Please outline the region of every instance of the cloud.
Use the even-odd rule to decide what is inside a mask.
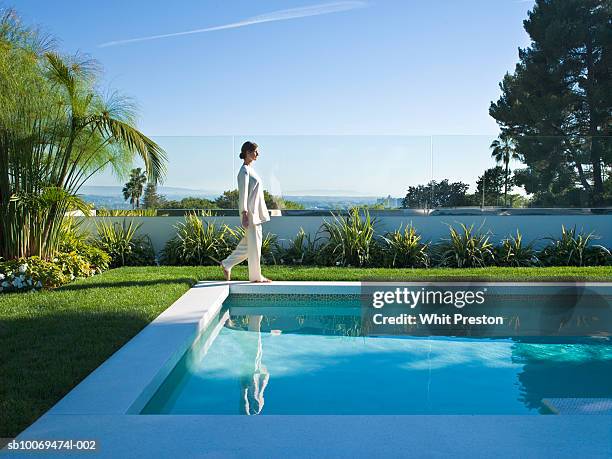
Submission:
[[[305,17],[322,15],[352,10],[366,7],[368,2],[362,1],[341,1],[331,3],[281,10],[252,17],[238,22],[217,26],[186,31],[121,40],[111,41],[98,45],[100,48],[160,39],[215,31],[238,28],[262,23],[287,20]]]

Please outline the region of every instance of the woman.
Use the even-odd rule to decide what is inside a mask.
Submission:
[[[262,224],[270,219],[269,213],[265,203],[262,181],[253,168],[251,164],[259,155],[257,143],[246,141],[241,148],[240,157],[244,162],[238,174],[239,208],[242,225],[245,229],[245,234],[235,249],[221,264],[225,279],[229,281],[231,277],[231,270],[234,265],[248,259],[249,277],[250,282],[271,282],[270,280],[262,276],[260,265],[262,238]]]

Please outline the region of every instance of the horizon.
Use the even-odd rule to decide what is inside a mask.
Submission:
[[[385,198],[389,196],[375,195],[363,195],[358,192],[349,190],[326,190],[289,190],[282,196],[287,197],[330,198]],[[176,195],[170,194],[168,196],[173,196],[200,197],[206,195],[217,197],[221,195],[226,191],[233,191],[228,189],[222,190],[214,190],[198,189],[178,187],[169,187],[162,185],[157,186],[158,193],[176,193]],[[87,195],[105,197],[119,196],[120,193],[114,193],[122,189],[122,185],[84,185],[79,192],[80,195]],[[103,192],[105,190],[109,192],[113,190],[114,194],[96,194],[95,191]],[[391,196],[391,198],[403,198],[403,196]],[[197,193],[193,195],[185,195],[188,192]],[[346,194],[332,194],[338,192]]]

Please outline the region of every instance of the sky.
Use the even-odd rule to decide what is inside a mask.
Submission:
[[[404,195],[408,186],[446,178],[473,184],[486,168],[494,166],[488,146],[499,130],[487,111],[491,102],[500,96],[498,84],[506,72],[513,70],[518,58],[517,48],[530,44],[521,24],[534,2],[515,0],[241,1],[124,1],[109,0],[93,4],[66,0],[20,0],[12,5],[27,24],[34,24],[56,37],[63,52],[88,54],[102,66],[101,90],[129,95],[138,103],[138,127],[166,149],[170,161],[164,185],[213,191],[235,188],[235,175],[241,163],[237,156],[241,143],[248,138],[259,144],[261,156],[255,164],[267,188],[277,194],[305,194]],[[89,185],[117,185],[123,181],[106,172],[90,180]]]

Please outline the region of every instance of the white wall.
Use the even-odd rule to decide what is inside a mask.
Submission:
[[[587,233],[592,231],[601,238],[593,242],[612,248],[612,215],[561,215],[487,216],[451,215],[449,216],[386,216],[376,217],[378,231],[383,233],[400,227],[412,224],[425,240],[437,241],[448,236],[449,224],[458,227],[460,222],[469,225],[474,224],[474,230],[482,225],[482,231],[491,231],[491,242],[497,242],[510,234],[515,235],[518,228],[525,243],[536,239],[536,248],[545,245],[547,241],[541,239],[549,236],[558,237],[561,232],[561,226],[574,227]],[[281,241],[293,238],[301,228],[314,236],[324,219],[330,221],[332,217],[308,216],[282,216],[273,218],[263,226],[264,234],[268,232],[276,234]],[[174,225],[184,220],[184,217],[132,217],[136,223],[141,223],[140,232],[149,235],[157,252],[162,249],[166,241],[175,235]],[[82,228],[95,232],[95,222],[104,219],[111,221],[122,222],[125,217],[85,217]],[[202,217],[204,221],[214,222],[219,225],[225,223],[231,226],[239,226],[239,217]]]

